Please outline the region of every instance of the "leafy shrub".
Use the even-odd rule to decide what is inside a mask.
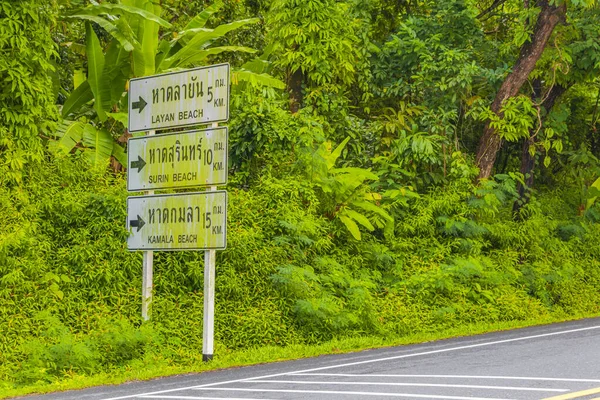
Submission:
[[[486,186],[474,187],[467,178],[387,208],[395,217],[394,230],[387,236],[365,233],[361,241],[351,240],[323,212],[321,188],[304,179],[280,178],[264,169],[249,188],[230,188],[228,248],[218,254],[216,290],[216,340],[219,353],[256,346],[316,343],[333,338],[363,334],[392,336],[439,330],[463,324],[541,318],[550,314],[572,315],[598,309],[600,274],[599,228],[584,218],[547,205],[563,192],[549,193],[529,203],[526,220],[514,221],[510,210],[515,179],[500,176]],[[125,210],[126,187],[122,177],[84,168],[85,160],[76,158],[55,159],[43,169],[31,169],[29,184],[22,190],[0,188],[0,295],[0,379],[11,384],[50,382],[72,374],[89,374],[153,362],[183,365],[197,361],[202,342],[203,284],[203,254],[198,252],[156,253],[152,324],[142,324],[139,315],[141,276],[141,255],[126,251]],[[565,242],[559,227],[578,225],[582,230]]]
[[[134,328],[129,321],[122,319],[103,319],[99,321],[99,329],[88,333],[75,334],[56,316],[48,312],[42,312],[34,317],[43,325],[40,337],[23,344],[20,349],[24,356],[24,361],[19,366],[14,378],[20,383],[51,382],[63,376],[66,372],[84,374],[98,372],[104,369],[111,369],[134,359],[143,358],[148,345],[156,343],[157,335],[151,325],[145,325],[140,328]]]
[[[56,21],[58,11],[56,3],[52,1],[41,4],[37,1],[26,0],[15,2],[2,2],[0,9],[0,74],[0,157],[0,185],[22,183],[24,166],[29,163],[39,163],[43,157],[40,135],[49,136],[53,129],[57,115],[57,109],[54,104],[57,96],[58,86],[55,62],[57,55],[56,46],[52,39],[51,30]]]

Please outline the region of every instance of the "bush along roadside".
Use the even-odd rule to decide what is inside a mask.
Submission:
[[[361,241],[356,239],[343,222],[329,214],[321,186],[304,179],[292,179],[272,173],[264,173],[250,189],[237,188],[234,181],[230,190],[228,249],[218,255],[216,314],[217,356],[271,346],[313,345],[357,336],[391,338],[437,333],[461,327],[573,318],[580,315],[598,313],[600,276],[599,227],[588,219],[566,214],[569,198],[566,190],[543,193],[527,207],[528,219],[514,222],[509,205],[514,184],[503,177],[483,188],[465,180],[400,203],[384,198],[380,204],[397,215],[391,232],[385,228],[363,229]],[[82,168],[83,159],[55,159],[48,168],[31,170],[26,190],[1,189],[0,279],[0,379],[3,390],[60,382],[69,378],[122,372],[142,365],[181,368],[197,364],[202,341],[203,259],[200,252],[157,253],[152,323],[142,324],[140,316],[141,255],[126,251],[124,223],[126,194],[122,177]]]

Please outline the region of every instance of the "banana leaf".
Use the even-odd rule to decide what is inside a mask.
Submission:
[[[173,26],[169,22],[159,17],[153,10],[143,9],[142,8],[124,4],[114,4],[102,3],[104,4],[91,5],[85,8],[73,11],[69,16],[77,15],[82,16],[117,15],[124,15],[130,18],[132,17],[145,20],[164,27],[165,28],[169,29]]]
[[[113,145],[114,141],[109,132],[104,129],[98,129],[90,124],[86,124],[83,130],[83,136],[82,140],[83,144],[86,148],[84,154],[93,166],[101,166],[108,162],[113,152]]]
[[[85,124],[78,121],[73,121],[63,120],[58,127],[55,133],[59,140],[50,142],[49,147],[52,151],[66,154],[70,153],[73,148],[82,141],[83,131]]]
[[[112,37],[116,39],[126,51],[133,51],[134,47],[134,38],[128,35],[128,32],[124,32],[121,30],[124,22],[121,22],[121,29],[116,25],[109,21],[104,18],[94,15],[75,14],[75,15],[66,16],[64,19],[69,20],[77,19],[92,22],[97,24],[109,33]]]
[[[88,81],[92,92],[94,96],[94,109],[96,110],[98,117],[103,123],[106,119],[105,109],[110,108],[110,82],[103,81],[103,75],[105,60],[103,52],[98,38],[92,28],[91,23],[86,22],[86,45],[88,65]]]
[[[184,36],[193,34],[193,36],[185,46],[170,57],[165,59],[161,68],[163,70],[181,66],[183,60],[189,59],[191,57],[198,51],[203,49],[206,44],[215,39],[217,39],[223,36],[227,33],[246,25],[259,22],[259,18],[253,18],[251,19],[239,20],[228,24],[224,24],[219,26],[213,30],[209,30],[202,28],[196,28],[181,32],[181,35]]]
[[[75,113],[80,110],[83,105],[93,100],[94,99],[94,95],[87,80],[85,80],[70,94],[62,108],[62,117],[64,118],[71,114],[71,113]]]

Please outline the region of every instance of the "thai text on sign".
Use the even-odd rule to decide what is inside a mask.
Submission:
[[[229,79],[230,69],[229,64],[219,64],[208,67],[204,67],[134,79],[130,80],[129,87],[129,121],[128,130],[132,132],[154,130],[227,121],[229,117]]]
[[[223,191],[204,192],[128,197],[127,202],[127,227],[130,232],[127,244],[130,250],[198,250],[217,249],[221,250],[226,248],[227,192]]]
[[[128,163],[129,167],[127,187],[129,191],[135,191],[171,188],[177,188],[224,185],[227,181],[228,144],[228,131],[227,126],[209,129],[134,138],[129,139],[128,146]]]

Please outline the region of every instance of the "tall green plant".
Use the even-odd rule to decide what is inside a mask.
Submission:
[[[350,138],[346,138],[343,142],[334,149],[331,142],[322,143],[314,153],[310,154],[307,169],[308,174],[313,183],[324,193],[324,211],[330,218],[339,220],[347,229],[356,240],[362,240],[359,225],[371,232],[378,228],[384,228],[389,225],[393,226],[393,219],[384,209],[378,206],[377,202],[381,199],[381,195],[370,190],[365,182],[378,180],[378,176],[368,169],[353,167],[336,168],[335,165]]]
[[[229,32],[257,22],[256,18],[240,20],[210,29],[205,27],[208,19],[222,7],[223,3],[218,1],[193,18],[180,32],[169,31],[173,25],[160,17],[162,8],[149,0],[123,0],[115,4],[94,4],[74,11],[63,17],[67,20],[84,20],[86,25],[85,50],[87,61],[87,79],[76,88],[67,99],[62,109],[62,116],[66,119],[65,126],[87,115],[94,129],[88,129],[89,135],[106,137],[105,130],[118,121],[126,125],[127,118],[126,85],[130,78],[176,70],[205,64],[211,56],[230,51],[254,53],[253,49],[241,46],[220,46],[215,44]],[[248,80],[269,86],[281,87],[282,83],[265,74],[255,73],[249,69],[245,69],[236,76],[236,80]],[[122,154],[118,147],[104,145],[100,147],[90,147],[96,154],[91,160],[104,160],[113,156],[123,163]],[[85,151],[88,147],[82,142],[77,129],[61,129],[56,133],[61,144],[76,143]],[[102,28],[110,37],[108,44],[102,45],[95,31],[93,23]]]

